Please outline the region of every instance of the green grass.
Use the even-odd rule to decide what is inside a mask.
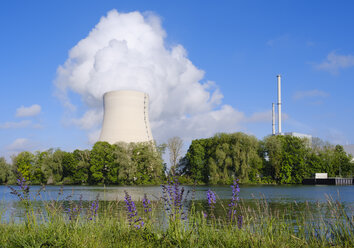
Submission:
[[[191,206],[187,220],[181,220],[179,214],[173,219],[166,214],[162,216],[163,202],[154,202],[152,207],[153,211],[148,215],[139,208],[139,214],[146,224],[143,228],[138,229],[128,223],[123,202],[113,202],[106,204],[100,203],[100,213],[90,221],[83,211],[77,218],[70,220],[65,213],[62,203],[54,201],[47,204],[46,210],[39,213],[29,209],[21,222],[8,221],[2,220],[0,226],[0,247],[354,247],[354,217],[348,215],[343,206],[338,202],[330,200],[324,205],[319,206],[317,211],[308,207],[303,211],[297,212],[297,203],[292,203],[285,210],[273,209],[268,205],[267,201],[263,199],[258,201],[251,205],[241,201],[238,206],[238,213],[243,216],[243,227],[239,228],[227,220],[227,207],[224,207],[224,214],[218,213],[216,218],[205,218],[203,212],[205,208],[198,203]]]

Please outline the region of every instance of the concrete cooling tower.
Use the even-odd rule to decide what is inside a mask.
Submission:
[[[102,141],[106,141],[112,144],[119,142],[145,142],[152,141],[153,139],[149,121],[148,111],[149,103],[149,99],[148,94],[138,91],[120,90],[118,91],[113,91],[105,93],[103,97],[104,105],[104,116],[102,128],[99,140]]]

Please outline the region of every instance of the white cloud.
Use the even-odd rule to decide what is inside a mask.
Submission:
[[[312,90],[304,91],[298,91],[294,93],[293,98],[295,100],[299,100],[305,98],[323,97],[328,97],[329,95],[329,94],[323,91],[316,89]]]
[[[247,119],[248,122],[271,122],[272,120],[272,111],[270,110],[266,110],[268,111],[261,112],[257,112],[253,114],[248,118]]]
[[[90,144],[94,144],[99,139],[100,133],[101,130],[99,129],[98,129],[91,131],[88,135],[88,143]]]
[[[339,69],[349,68],[350,67],[354,67],[354,56],[352,55],[339,55],[334,51],[330,53],[329,53],[325,61],[315,66],[316,69],[327,71],[333,74],[337,74],[339,71]]]
[[[41,106],[37,104],[34,104],[34,105],[27,107],[23,106],[19,107],[16,111],[16,117],[26,117],[35,116],[39,114],[40,114],[41,110]]]
[[[29,150],[31,148],[31,144],[29,140],[25,138],[19,138],[15,140],[11,143],[11,144],[7,146],[7,148],[9,151],[16,152],[25,150]]]
[[[287,43],[290,39],[290,35],[288,34],[285,34],[281,35],[276,37],[276,38],[268,40],[266,43],[266,45],[272,47],[276,45]]]
[[[0,129],[10,129],[27,128],[42,128],[42,125],[38,123],[34,123],[30,120],[21,120],[23,121],[15,122],[7,122],[0,124]]]
[[[197,138],[204,138],[209,137],[213,135],[218,132],[232,132],[239,131],[243,128],[241,124],[245,118],[243,113],[239,112],[228,105],[223,105],[221,109],[202,113],[196,114],[190,117],[178,118],[174,118],[163,120],[159,122],[152,122],[152,129],[157,131],[155,135],[157,140],[165,140],[166,137],[178,136],[186,140],[189,140]]]
[[[161,25],[159,18],[151,13],[144,15],[138,12],[122,13],[112,10],[103,18],[99,22],[86,37],[80,41],[70,50],[68,58],[64,64],[58,68],[55,83],[57,89],[56,93],[66,107],[72,110],[81,109],[71,101],[68,92],[74,92],[81,97],[86,112],[79,117],[73,112],[71,122],[88,131],[91,142],[97,136],[97,130],[102,121],[102,96],[106,91],[127,89],[147,92],[150,97],[150,119],[154,137],[158,140],[164,140],[170,136],[178,135],[187,139],[210,135],[222,131],[238,131],[244,115],[230,106],[221,104],[223,96],[214,82],[203,82],[204,72],[194,66],[187,56],[186,50],[180,45],[167,47],[164,41],[166,34]]]
[[[245,118],[245,122],[252,123],[268,123],[272,121],[272,110],[265,110],[267,111],[257,112],[253,113],[250,117]],[[288,120],[289,118],[288,114],[282,112],[282,120]],[[277,113],[275,113],[276,117],[276,121],[277,119]]]
[[[86,112],[85,113],[81,118],[72,120],[72,123],[78,126],[82,129],[89,130],[92,128],[94,128],[96,124],[101,122],[103,117],[103,113],[97,109],[91,109]]]
[[[24,121],[16,122],[6,122],[2,124],[0,124],[0,129],[4,129],[19,128],[23,128],[28,127],[33,123],[29,120],[22,120]]]

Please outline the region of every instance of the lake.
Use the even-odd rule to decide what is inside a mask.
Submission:
[[[354,208],[354,185],[348,185],[337,186],[331,185],[240,185],[240,198],[246,202],[250,202],[263,198],[275,208],[285,208],[290,203],[303,203],[307,202],[311,204],[325,203],[329,197],[342,203],[352,216]],[[135,201],[143,198],[145,193],[149,199],[154,200],[160,199],[162,195],[161,186],[46,186],[39,196],[35,197],[36,193],[41,187],[39,186],[31,186],[30,193],[32,199],[36,198],[37,203],[56,199],[64,201],[72,200],[77,202],[81,197],[83,201],[93,201],[98,197],[100,201],[110,202],[111,201],[124,201],[124,191],[127,191]],[[6,186],[2,185],[0,188],[0,211],[2,211],[2,218],[7,220],[12,216],[17,216],[22,207],[16,195],[10,194],[11,190]],[[195,186],[194,200],[206,201],[206,192],[209,188],[215,192],[218,198],[227,203],[227,200],[231,198],[232,192],[230,186]],[[194,190],[192,186],[185,186],[185,192]]]
[[[334,185],[240,185],[240,197],[244,199],[250,199],[263,197],[272,202],[291,202],[295,201],[300,202],[308,201],[311,202],[316,201],[325,202],[328,196],[332,196],[334,199],[344,203],[350,204],[354,204],[354,185],[348,185],[336,186]],[[145,194],[152,199],[161,197],[161,186],[46,186],[38,199],[43,200],[52,200],[57,198],[60,191],[63,191],[62,198],[72,195],[72,200],[78,200],[82,196],[83,201],[91,201],[96,199],[99,194],[99,199],[105,201],[120,200],[124,198],[124,191],[126,191],[131,195],[133,200],[140,200]],[[220,199],[229,199],[232,194],[230,186],[196,186],[195,191],[195,196],[196,200],[206,199],[206,192],[209,188],[215,192]],[[9,203],[18,200],[16,196],[10,194],[11,190],[6,185],[0,185],[0,200],[4,203]],[[42,187],[38,186],[31,186],[31,196],[35,195],[37,191]],[[184,186],[186,191],[194,189],[192,186]]]

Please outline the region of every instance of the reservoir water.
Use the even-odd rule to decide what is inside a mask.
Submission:
[[[302,202],[307,201],[312,202],[314,201],[325,202],[329,196],[336,200],[349,204],[354,204],[354,185],[348,185],[338,186],[330,185],[240,185],[240,197],[244,199],[264,198],[268,201],[273,202],[294,202],[292,201]],[[95,200],[98,194],[100,200],[106,201],[121,200],[124,198],[124,191],[126,191],[131,195],[133,200],[140,200],[145,194],[152,199],[161,197],[161,186],[46,186],[41,192],[37,200],[56,200],[62,190],[61,199],[71,195],[71,200],[79,200],[81,196],[83,201],[90,201]],[[195,186],[195,199],[200,200],[205,199],[207,190],[210,189],[214,191],[220,199],[229,199],[232,194],[230,186]],[[9,187],[2,185],[0,187],[0,200],[3,204],[12,202],[18,200],[16,196],[12,195]],[[33,197],[41,187],[39,186],[31,186],[31,196]],[[192,186],[184,186],[186,192],[194,190]]]
[[[285,208],[290,203],[307,203],[312,204],[325,203],[330,198],[343,204],[351,216],[354,214],[354,185],[348,185],[339,186],[329,185],[240,185],[240,198],[246,202],[256,201],[258,199],[264,199],[274,207]],[[52,200],[71,201],[93,201],[98,197],[100,201],[124,201],[124,192],[127,191],[135,201],[143,198],[145,193],[150,200],[158,200],[162,195],[161,186],[46,186],[37,197],[36,193],[41,187],[39,186],[31,186],[30,191],[31,199],[35,199],[39,206],[44,202]],[[2,213],[2,219],[8,219],[12,216],[16,216],[23,206],[19,202],[18,197],[10,193],[11,189],[3,184],[0,188],[0,213]],[[190,191],[189,198],[193,197],[195,200],[206,201],[206,192],[209,188],[216,193],[217,198],[226,202],[232,195],[232,191],[230,186],[195,186],[184,186],[185,192]]]

